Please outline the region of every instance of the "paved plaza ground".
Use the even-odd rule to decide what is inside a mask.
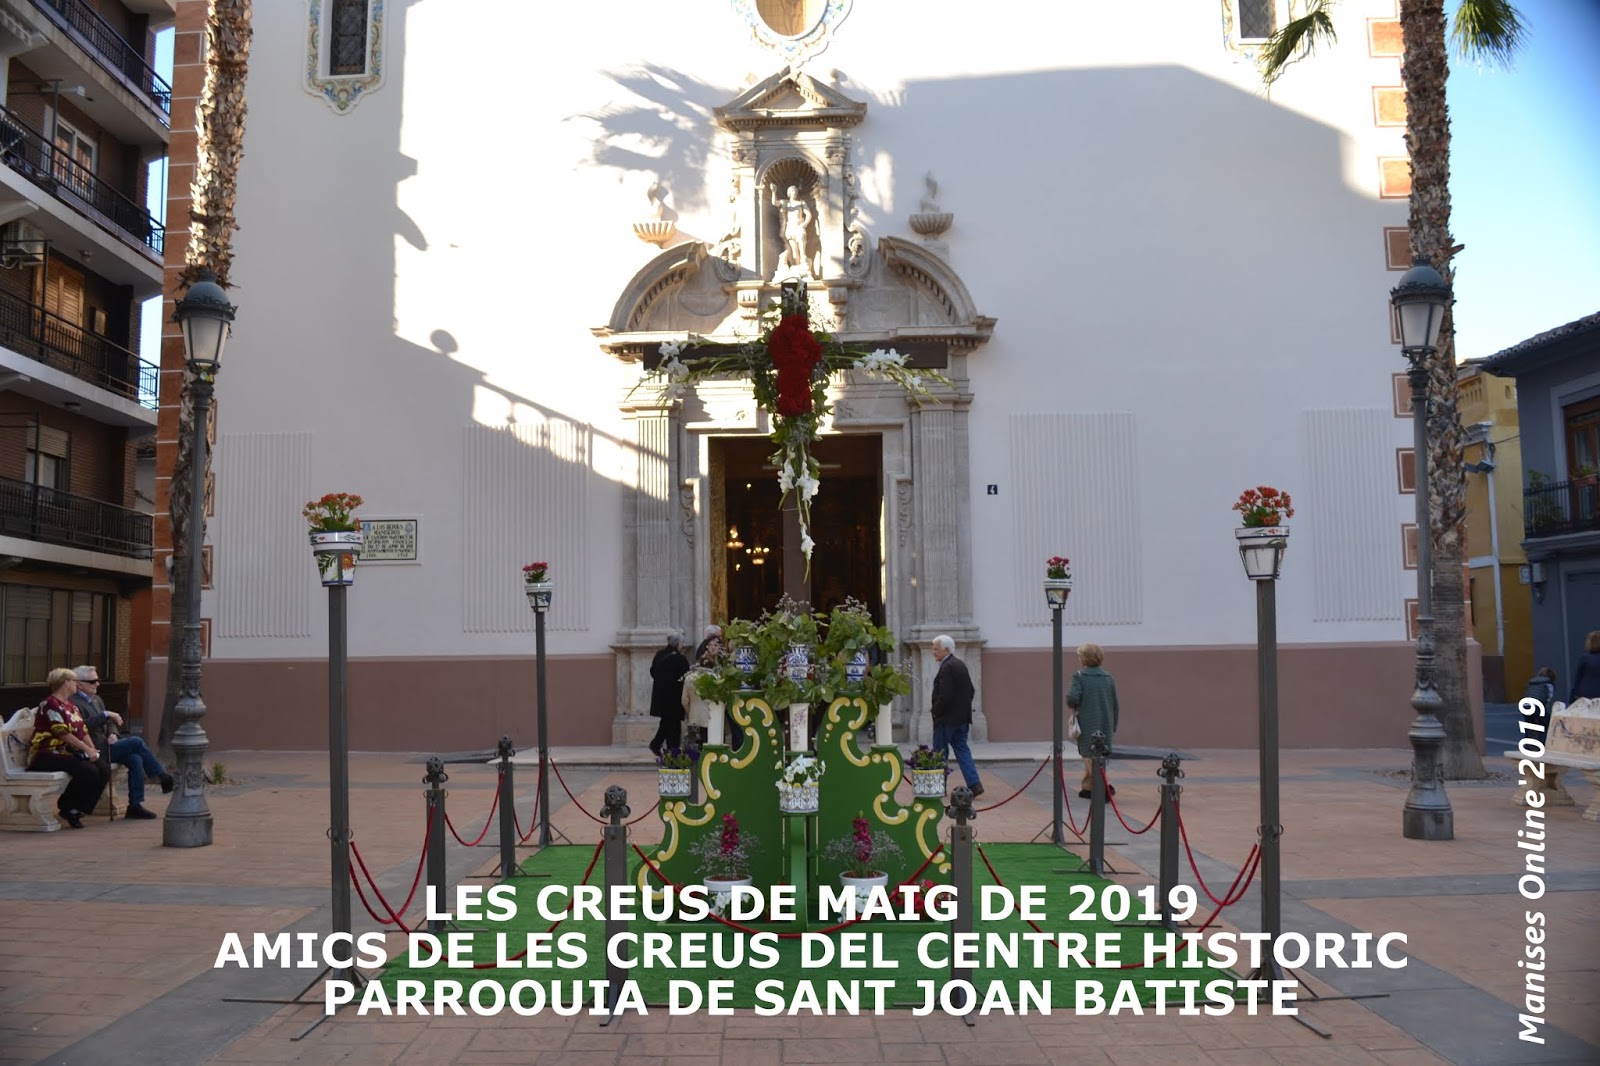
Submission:
[[[44,834],[0,833],[0,1063],[98,1064],[125,1062],[670,1064],[696,1066],[862,1062],[1119,1064],[1467,1064],[1600,1063],[1600,824],[1579,817],[1593,791],[1579,779],[1570,786],[1580,806],[1553,809],[1548,817],[1546,895],[1532,903],[1516,892],[1525,853],[1516,848],[1524,811],[1511,803],[1513,780],[1451,785],[1457,839],[1442,843],[1407,841],[1399,833],[1409,750],[1292,751],[1283,753],[1283,919],[1286,932],[1405,932],[1410,960],[1404,969],[1327,971],[1306,975],[1322,994],[1388,992],[1387,998],[1301,1004],[1326,1038],[1288,1017],[1077,1018],[1062,1010],[1048,1017],[916,1018],[902,1009],[881,1017],[627,1016],[604,1029],[591,1017],[376,1019],[341,1013],[294,1042],[321,1008],[225,1002],[224,997],[289,997],[310,979],[306,971],[211,969],[224,933],[329,930],[327,759],[319,753],[213,752],[233,782],[210,793],[217,842],[200,850],[162,849],[160,823],[93,820],[85,830]],[[357,755],[351,759],[352,826],[361,852],[389,898],[403,900],[423,843],[423,767],[419,756]],[[1227,884],[1255,841],[1258,795],[1255,752],[1202,750],[1186,761],[1182,811],[1200,869],[1213,889]],[[591,813],[610,784],[626,786],[639,811],[654,798],[654,773],[644,754],[574,749],[556,753],[568,785]],[[1526,909],[1546,915],[1548,960],[1546,1044],[1518,1042]],[[1028,841],[1050,820],[1049,775],[1041,775],[1020,798],[978,816],[979,841]],[[449,805],[458,830],[475,837],[489,807],[496,773],[480,763],[451,763]],[[987,804],[1004,799],[1028,779],[1049,746],[1006,744],[982,750]],[[1117,759],[1110,770],[1124,814],[1137,826],[1152,815],[1158,798],[1154,760]],[[1111,819],[1113,880],[1133,886],[1149,883],[1157,867],[1156,833],[1132,838]],[[596,843],[599,829],[554,786],[553,824],[575,843]],[[452,842],[448,860],[451,879],[496,867],[493,847],[468,850]],[[1223,914],[1222,927],[1257,930],[1259,896],[1255,890]],[[519,810],[531,809],[533,774],[518,776]],[[661,833],[649,818],[635,827],[635,841],[648,845]],[[377,928],[356,903],[357,931]]]

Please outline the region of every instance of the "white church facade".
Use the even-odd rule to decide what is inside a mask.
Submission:
[[[824,607],[852,595],[895,631],[915,685],[895,712],[897,739],[926,738],[931,637],[947,632],[972,670],[988,738],[1048,739],[1051,629],[1041,585],[1047,556],[1073,560],[1065,644],[1101,643],[1123,696],[1122,744],[1244,747],[1254,744],[1256,599],[1235,551],[1233,502],[1242,489],[1269,483],[1292,493],[1297,515],[1277,599],[1285,745],[1401,746],[1411,718],[1411,431],[1386,295],[1405,262],[1405,171],[1393,2],[1345,4],[1338,47],[1297,66],[1267,95],[1255,70],[1253,37],[1288,12],[1270,0],[1180,4],[1133,28],[1119,5],[887,4],[877,0],[716,0],[687,9],[629,0],[569,7],[490,0],[313,0],[256,5],[232,296],[240,311],[218,388],[204,682],[212,747],[316,747],[325,733],[327,612],[299,512],[324,492],[357,492],[376,542],[350,593],[351,739],[356,750],[469,750],[533,742],[534,622],[520,586],[523,563],[548,561],[556,590],[547,625],[552,741],[642,744],[650,736],[648,664],[670,634],[761,612],[785,593]],[[805,279],[814,321],[863,348],[896,348],[945,380],[921,406],[884,382],[842,377],[822,442],[809,569],[780,500],[766,421],[745,381],[708,382],[671,401],[638,382],[665,342],[694,334],[725,342],[749,336],[784,276]],[[171,265],[181,261],[182,202],[173,201]]]

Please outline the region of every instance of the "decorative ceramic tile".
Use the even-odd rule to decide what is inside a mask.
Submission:
[[[384,0],[366,0],[367,39],[367,60],[365,73],[346,75],[330,75],[329,36],[326,32],[325,16],[331,11],[332,0],[308,0],[305,87],[307,91],[325,100],[336,114],[346,114],[366,95],[377,90],[383,84],[383,48]]]

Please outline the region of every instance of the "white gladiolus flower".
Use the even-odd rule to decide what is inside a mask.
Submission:
[[[811,556],[814,543],[808,532],[802,535],[801,544],[801,549],[804,556],[809,560]]]
[[[781,493],[787,493],[794,488],[794,482],[792,474],[788,468],[784,466],[779,473],[778,480]]]
[[[670,340],[660,345],[659,350],[660,354],[670,360],[675,360],[683,349],[683,343],[675,340]]]
[[[802,494],[802,498],[808,501],[816,495],[820,485],[819,480],[807,472],[800,477],[796,483]]]

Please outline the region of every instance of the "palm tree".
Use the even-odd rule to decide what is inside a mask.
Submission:
[[[245,85],[251,37],[252,0],[211,0],[206,25],[206,55],[204,84],[196,106],[197,159],[191,188],[190,233],[179,283],[185,290],[195,282],[202,268],[213,271],[220,286],[229,287],[237,178],[242,152],[246,108]],[[182,638],[188,600],[188,568],[183,560],[204,541],[204,508],[191,499],[190,480],[193,461],[193,407],[189,376],[185,375],[180,407],[178,446],[170,483],[170,513],[173,549],[168,664],[159,746],[164,757],[170,756],[181,678]]]
[[[1427,424],[1432,566],[1432,598],[1436,645],[1436,683],[1444,705],[1439,716],[1448,737],[1442,755],[1446,778],[1484,778],[1467,699],[1466,616],[1463,574],[1465,487],[1452,322],[1447,313],[1438,349],[1429,368]],[[1403,38],[1402,75],[1406,90],[1406,141],[1410,159],[1409,237],[1412,260],[1430,262],[1449,283],[1453,278],[1452,258],[1460,249],[1450,234],[1449,146],[1450,129],[1447,105],[1448,48],[1443,0],[1399,0],[1399,16]],[[1523,30],[1518,12],[1507,0],[1460,0],[1449,36],[1463,57],[1506,65],[1521,45]],[[1274,34],[1262,51],[1262,72],[1268,86],[1278,79],[1288,65],[1335,39],[1330,0],[1310,0],[1305,13]]]

